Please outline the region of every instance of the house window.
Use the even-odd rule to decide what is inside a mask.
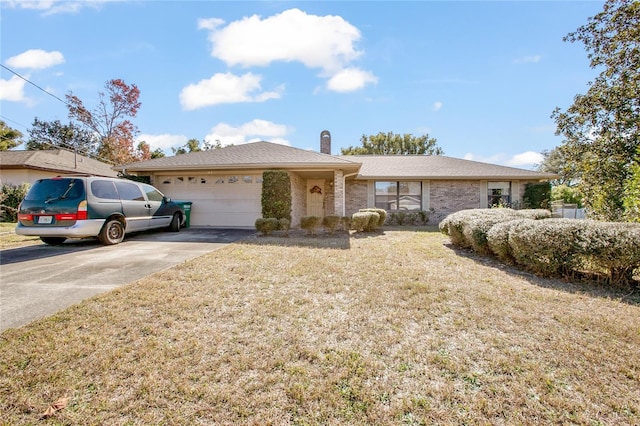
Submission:
[[[242,181],[245,183],[252,183],[253,181],[253,176],[243,176]]]
[[[497,206],[506,206],[510,205],[511,201],[511,182],[505,181],[501,182],[487,182],[488,206],[489,208]]]
[[[197,182],[197,180],[195,176],[190,176],[186,179],[188,179],[188,183],[191,183],[192,184]]]
[[[422,209],[422,182],[418,181],[379,181],[375,183],[375,207],[390,211],[404,210],[407,211],[414,211]]]
[[[239,179],[238,176],[229,176],[227,180],[228,183],[237,183]]]

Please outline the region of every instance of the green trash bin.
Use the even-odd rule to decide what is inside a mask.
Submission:
[[[182,207],[185,213],[185,218],[184,227],[188,228],[189,226],[190,228],[190,218],[192,202],[190,201],[178,201],[174,200],[172,201]]]

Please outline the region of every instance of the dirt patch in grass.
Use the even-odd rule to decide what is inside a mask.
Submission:
[[[82,303],[49,318],[0,334],[0,411],[6,424],[36,424],[49,405],[66,396],[69,405],[42,421],[60,424],[479,424],[597,424],[636,425],[640,423],[640,306],[620,300],[615,292],[598,296],[575,288],[568,292],[559,281],[545,280],[456,253],[448,244],[448,239],[439,233],[386,229],[381,233],[365,236],[304,237],[253,237]]]

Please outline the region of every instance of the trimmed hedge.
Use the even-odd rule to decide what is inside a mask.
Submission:
[[[387,214],[386,210],[377,208],[368,208],[364,209],[360,209],[359,212],[373,212],[378,214],[379,216],[377,223],[374,228],[378,228],[383,226],[385,222],[387,215]]]
[[[353,229],[354,229],[358,232],[371,232],[375,230],[379,227],[380,214],[374,211],[360,211],[353,214],[351,224]]]
[[[258,218],[255,222],[255,228],[264,235],[270,235],[274,231],[280,229],[279,220],[275,218]]]
[[[325,229],[328,232],[332,234],[341,226],[341,219],[343,219],[339,216],[331,215],[330,216],[326,216],[322,218],[322,225]]]
[[[535,273],[547,276],[573,276],[587,274],[603,277],[611,284],[629,284],[634,282],[634,272],[640,272],[640,224],[568,219],[551,219],[547,210],[476,209],[453,213],[440,223],[440,231],[449,236],[453,244],[461,247],[470,248],[482,254],[493,254],[506,263],[519,265]]]
[[[308,234],[313,235],[317,234],[317,231],[321,224],[321,218],[317,216],[305,216],[301,217],[300,226],[302,229],[306,230]]]

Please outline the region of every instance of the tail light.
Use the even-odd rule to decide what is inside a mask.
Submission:
[[[88,201],[84,200],[78,204],[77,215],[76,220],[85,220],[88,218],[87,207],[87,202]]]

